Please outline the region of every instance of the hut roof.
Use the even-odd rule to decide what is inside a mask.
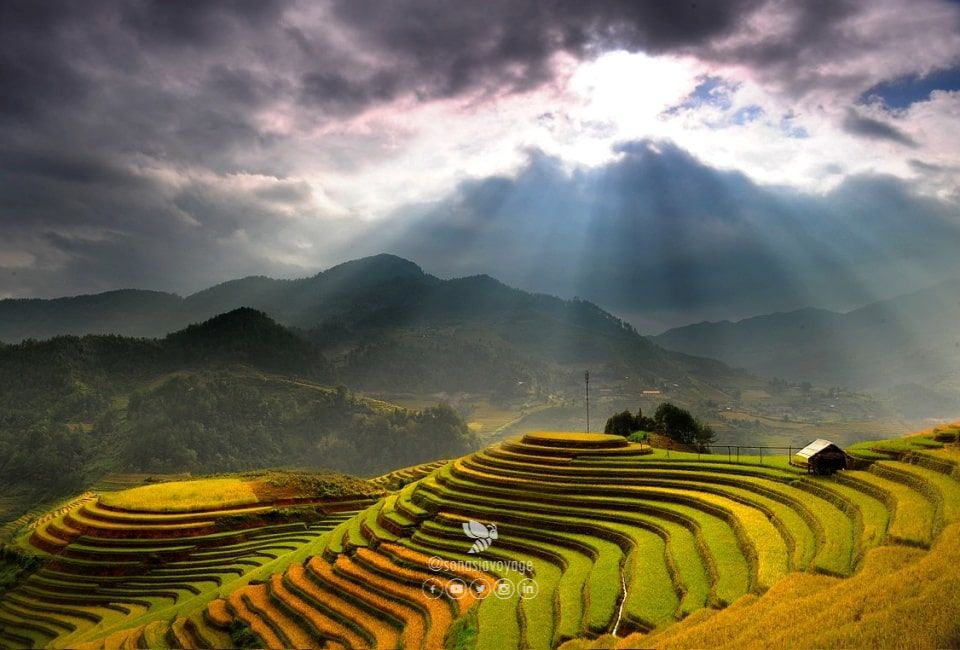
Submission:
[[[823,451],[830,449],[831,451],[844,452],[838,446],[830,441],[823,439],[817,439],[799,451],[798,451],[796,455],[808,459]]]

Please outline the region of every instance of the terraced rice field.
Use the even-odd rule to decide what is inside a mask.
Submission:
[[[222,647],[231,645],[229,637],[207,625],[202,614],[207,602],[246,584],[252,577],[277,571],[319,538],[375,501],[370,496],[304,497],[257,501],[252,491],[235,490],[239,497],[232,502],[222,494],[211,494],[207,501],[223,505],[212,507],[178,508],[175,513],[156,507],[133,508],[134,503],[150,504],[150,499],[139,500],[137,490],[159,488],[174,496],[178,485],[165,484],[99,496],[86,493],[32,523],[18,543],[48,555],[46,564],[0,598],[0,647],[75,647],[87,640],[108,639],[107,645],[133,647]],[[183,494],[195,493],[194,481],[178,486]]]
[[[887,461],[877,463],[868,471],[846,471],[839,477],[814,477],[783,463],[697,462],[695,454],[662,455],[612,436],[573,434],[530,434],[443,465],[334,529],[318,554],[262,585],[247,587],[209,605],[206,620],[223,631],[232,621],[242,621],[269,646],[297,645],[295,639],[353,647],[435,647],[456,645],[466,620],[477,648],[553,647],[569,639],[656,631],[703,608],[722,608],[748,594],[760,595],[794,572],[807,572],[840,578],[854,573],[869,550],[884,543],[928,549],[945,524],[960,519],[960,485],[950,474],[954,466]],[[536,597],[482,598],[471,592],[459,601],[445,590],[435,601],[423,589],[424,582],[446,587],[454,580],[480,580],[489,589],[500,578],[537,581]],[[472,520],[497,526],[497,536],[482,553],[470,553],[474,540],[464,534],[463,524]],[[472,572],[453,561],[489,562]]]
[[[237,644],[238,632],[254,644],[272,647],[394,648],[546,648],[609,635],[629,640],[681,638],[660,635],[678,620],[699,621],[737,601],[737,608],[809,578],[841,585],[861,567],[876,567],[877,553],[921,557],[960,516],[960,472],[954,459],[922,450],[833,477],[810,476],[780,458],[742,459],[742,463],[641,447],[615,436],[536,432],[453,461],[406,468],[377,479],[395,490],[359,512],[357,502],[301,504],[323,511],[313,520],[268,521],[269,506],[250,502],[240,489],[232,506],[211,510],[132,510],[125,498],[76,500],[32,530],[30,543],[54,555],[52,561],[0,602],[0,644],[105,647],[223,647]],[[497,582],[506,579],[516,588],[501,594]],[[533,580],[535,596],[518,590]]]
[[[438,460],[395,470],[377,477],[370,479],[370,482],[385,489],[397,489],[402,486],[420,479],[446,464],[448,460]]]

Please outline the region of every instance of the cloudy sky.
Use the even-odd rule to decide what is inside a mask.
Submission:
[[[0,4],[0,297],[61,296],[132,286],[189,293],[218,282],[250,274],[300,278],[342,261],[377,252],[399,253],[442,277],[486,273],[522,288],[591,299],[649,331],[702,319],[734,318],[810,305],[844,309],[960,276],[960,3],[941,0],[705,1],[330,0],[59,2],[6,0]]]

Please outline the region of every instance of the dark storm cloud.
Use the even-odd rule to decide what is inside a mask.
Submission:
[[[774,33],[758,32],[754,38],[714,47],[705,43],[701,54],[723,62],[744,64],[768,78],[772,78],[795,95],[800,95],[815,87],[830,86],[845,86],[859,82],[859,78],[821,64],[839,59],[865,47],[875,48],[877,44],[863,42],[851,32],[851,21],[863,11],[864,4],[853,0],[815,0],[804,2],[789,0],[772,0],[766,9],[786,26],[782,31]]]
[[[332,115],[350,115],[372,104],[388,102],[396,97],[402,89],[395,73],[383,71],[359,79],[353,80],[337,72],[316,71],[305,73],[300,80],[301,84],[300,101],[309,106],[318,106],[325,109]]]
[[[600,168],[566,173],[561,162],[535,152],[517,178],[495,177],[463,184],[451,197],[432,207],[411,210],[394,224],[395,230],[370,242],[371,249],[385,249],[423,261],[427,268],[448,276],[491,272],[508,283],[561,295],[586,297],[625,315],[648,331],[711,316],[737,317],[810,305],[857,305],[948,275],[955,242],[960,240],[957,205],[917,196],[899,179],[880,176],[853,177],[825,196],[811,196],[785,189],[758,186],[741,174],[708,168],[684,151],[666,143],[642,141],[622,145],[623,158]]]
[[[689,47],[730,32],[755,1],[726,3],[540,2],[333,2],[325,4],[279,0],[142,0],[104,2],[9,0],[0,5],[0,252],[26,251],[34,265],[0,277],[0,294],[63,294],[132,284],[163,289],[195,288],[242,271],[282,273],[288,268],[271,256],[290,219],[302,218],[313,192],[298,178],[297,158],[288,154],[302,132],[400,97],[423,99],[526,89],[552,80],[551,57],[560,51],[583,57],[617,46],[661,51]],[[327,150],[315,153],[347,168],[365,155],[332,135]],[[264,177],[264,183],[239,183],[237,175]],[[365,142],[368,151],[380,151],[384,144]],[[296,242],[315,236],[307,230]]]
[[[920,173],[939,173],[947,171],[945,167],[915,159],[912,159],[908,161],[911,168]]]
[[[142,0],[131,2],[42,2],[11,0],[0,5],[0,114],[41,123],[50,112],[70,123],[69,114],[94,111],[124,145],[175,159],[215,164],[204,151],[261,145],[262,132],[249,112],[271,101],[294,101],[324,117],[341,117],[402,96],[424,99],[451,97],[479,91],[495,93],[528,89],[553,80],[552,57],[560,51],[581,58],[617,48],[650,52],[686,52],[708,59],[746,64],[797,89],[824,83],[855,83],[854,73],[830,73],[822,64],[877,45],[849,26],[865,5],[844,0],[796,3],[772,0],[766,10],[788,17],[786,31],[774,37],[729,42],[761,5],[760,0],[720,2],[636,2],[632,0],[568,0],[460,2],[437,0],[333,0],[329,3],[296,3],[285,0],[208,1]]]
[[[48,107],[61,106],[65,103],[79,99],[87,92],[89,85],[73,67],[66,55],[55,46],[58,35],[68,28],[73,14],[70,7],[64,7],[63,12],[39,2],[13,2],[0,3],[0,115],[6,120],[24,120]]]
[[[16,110],[20,120],[0,123],[0,128],[31,126],[33,137],[58,137],[68,131],[110,150],[134,150],[188,161],[203,148],[227,146],[235,140],[245,145],[258,134],[247,110],[263,104],[263,98],[279,91],[284,77],[282,67],[269,68],[283,52],[271,46],[288,2],[277,0],[245,2],[58,2],[24,2],[13,0],[0,4],[0,77],[3,89],[0,101],[10,112]],[[207,134],[203,142],[195,142],[199,134]]]
[[[76,183],[90,183],[103,184],[106,189],[137,183],[138,179],[121,166],[114,164],[108,159],[87,155],[82,152],[29,150],[10,148],[0,148],[0,178],[11,180],[17,177],[37,177]]]
[[[368,51],[379,53],[385,66],[379,72],[354,81],[328,71],[309,71],[303,77],[306,97],[315,102],[360,106],[366,103],[391,99],[401,93],[412,93],[421,99],[454,96],[473,91],[521,91],[552,80],[551,57],[562,50],[578,58],[611,49],[643,50],[654,53],[695,48],[729,32],[759,3],[754,0],[739,0],[724,3],[634,2],[629,0],[516,2],[505,0],[477,3],[407,0],[384,3],[376,0],[339,0],[334,3],[333,16],[356,33],[358,44]]]
[[[249,106],[257,102],[271,77],[275,93],[340,116],[404,95],[422,98],[449,97],[478,90],[524,90],[552,79],[551,56],[562,50],[579,57],[618,47],[656,52],[698,47],[733,30],[741,18],[757,5],[757,0],[740,0],[724,3],[638,3],[625,0],[516,2],[509,0],[479,3],[407,0],[389,2],[353,0],[311,5],[315,11],[329,6],[330,16],[315,16],[313,22],[292,25],[287,18],[296,6],[287,0],[212,1],[202,2],[151,0],[88,3],[11,1],[0,4],[0,80],[4,89],[0,106],[4,114],[36,119],[47,110],[63,111],[73,104],[80,110],[90,101],[98,105],[109,81],[111,95],[140,95],[166,114],[162,122],[182,122],[190,113],[174,101],[192,99],[188,84],[171,94],[161,89],[172,79],[197,77],[222,100],[214,111],[224,110],[227,100]],[[349,49],[330,42],[326,29],[349,34]],[[279,79],[290,81],[285,88],[276,88]],[[130,106],[141,104],[131,97]]]
[[[129,286],[187,291],[243,274],[302,275],[281,252],[350,234],[355,226],[333,225],[309,206],[316,193],[299,177],[301,161],[322,158],[345,175],[394,145],[376,132],[352,138],[337,132],[337,121],[399,98],[424,100],[518,92],[553,82],[556,53],[584,59],[618,47],[655,53],[689,53],[709,61],[741,64],[800,93],[812,87],[863,84],[856,73],[820,65],[877,47],[876,40],[848,28],[861,9],[848,2],[772,3],[787,18],[785,31],[775,37],[736,39],[761,7],[760,0],[673,2],[618,0],[493,0],[486,2],[337,0],[324,4],[278,0],[178,0],[84,1],[6,0],[0,3],[0,264],[10,250],[29,253],[34,266],[0,270],[0,293],[54,295]],[[827,204],[761,190],[742,177],[711,171],[666,145],[655,156],[646,143],[625,147],[619,164],[568,178],[555,161],[537,155],[519,178],[496,178],[464,185],[452,200],[417,227],[404,220],[395,233],[397,245],[429,268],[461,269],[447,246],[456,247],[472,271],[491,272],[521,284],[590,295],[628,309],[719,303],[738,281],[757,296],[775,296],[786,285],[796,295],[787,242],[812,240],[807,252],[826,269],[839,268],[835,257],[815,245],[814,225],[837,234]],[[581,258],[600,252],[582,281],[568,260]],[[298,150],[303,135],[328,126],[334,134]],[[775,233],[755,215],[784,215],[785,224]],[[800,206],[816,210],[812,226],[799,217]],[[862,123],[859,134],[883,137]]]
[[[206,75],[206,91],[216,99],[249,108],[255,108],[265,104],[272,90],[269,85],[248,70],[232,68],[225,65],[218,65],[211,68]]]
[[[88,166],[69,161],[39,159],[34,165],[40,173],[25,165],[15,171],[0,169],[0,187],[12,189],[0,193],[0,293],[50,297],[60,295],[101,291],[120,287],[157,288],[187,293],[226,279],[264,273],[280,276],[303,275],[302,271],[274,258],[278,240],[290,227],[298,226],[297,210],[310,201],[310,189],[303,182],[269,178],[246,184],[222,186],[216,179],[184,177],[174,186],[152,176],[148,170],[139,175],[131,173],[118,180],[110,168],[97,173],[97,163]],[[30,252],[36,263],[30,268],[3,269],[3,254],[12,247]]]
[[[704,44],[695,53],[702,60],[743,66],[751,70],[752,76],[770,89],[777,89],[796,100],[812,95],[820,102],[826,97],[860,103],[868,91],[905,76],[911,78],[960,64],[954,36],[960,29],[960,7],[956,3],[926,0],[907,5],[896,1],[828,0],[769,0],[764,7],[762,24],[745,27],[737,38]]]
[[[910,147],[916,147],[917,143],[913,139],[896,127],[887,123],[871,118],[860,115],[853,110],[849,110],[843,123],[843,129],[852,134],[872,139],[886,140]]]
[[[0,4],[0,83],[3,89],[0,110],[18,117],[39,119],[49,112],[61,113],[72,108],[82,110],[88,101],[94,101],[115,89],[102,87],[105,82],[130,84],[118,93],[141,92],[153,82],[166,75],[175,76],[186,72],[172,64],[184,58],[207,55],[214,49],[240,49],[238,38],[253,35],[278,21],[287,2],[275,0],[188,2],[179,0],[118,2],[66,2],[11,0]]]
[[[268,29],[275,25],[291,2],[287,0],[205,0],[198,2],[191,0],[137,0],[120,5],[121,23],[135,33],[139,41],[165,47],[187,47],[204,49],[214,45],[228,42],[237,27],[252,30]]]
[[[277,203],[291,205],[304,204],[308,202],[312,193],[308,184],[302,181],[287,181],[289,182],[275,183],[256,189],[253,193],[259,197]]]

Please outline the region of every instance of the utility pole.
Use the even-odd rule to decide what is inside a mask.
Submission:
[[[590,375],[587,369],[584,374],[586,391],[586,419],[587,423],[586,432],[589,433],[590,431],[589,402],[589,383]]]

